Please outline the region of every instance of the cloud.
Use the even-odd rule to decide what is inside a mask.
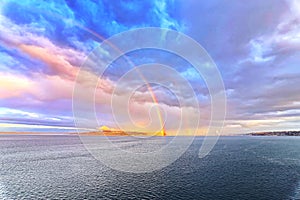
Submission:
[[[189,34],[202,44],[215,61],[222,74],[227,92],[228,103],[227,110],[228,126],[226,131],[240,132],[250,130],[281,129],[294,127],[299,127],[297,120],[295,110],[299,109],[299,92],[297,92],[299,83],[299,69],[298,65],[299,49],[298,41],[299,27],[299,1],[265,1],[263,2],[255,0],[246,5],[234,1],[229,4],[223,4],[218,1],[203,2],[189,1],[185,3],[183,18],[187,25]],[[288,120],[292,123],[287,125]]]
[[[122,1],[114,2],[103,1],[96,4],[94,1],[70,1],[50,2],[26,1],[2,1],[1,6],[0,22],[1,54],[2,58],[1,65],[1,103],[5,108],[10,110],[2,120],[21,123],[23,118],[31,123],[44,122],[55,123],[55,119],[61,116],[71,116],[71,102],[74,83],[79,67],[83,62],[90,51],[94,49],[104,38],[131,28],[149,26],[157,26],[181,30],[181,23],[169,16],[167,8],[172,2],[158,0],[158,1],[141,3],[137,1],[127,4]],[[112,92],[114,84],[113,80],[108,77],[99,80],[93,70],[82,71],[84,77],[79,84],[81,89],[86,92],[95,90],[91,86],[96,81],[100,81],[96,89],[96,104],[104,108],[109,104],[109,96]],[[94,67],[102,61],[92,61],[90,66]],[[101,115],[108,117],[109,111]],[[47,119],[47,113],[53,116]],[[81,101],[85,102],[84,94]],[[44,119],[36,119],[37,116]]]
[[[25,93],[30,92],[34,86],[34,83],[30,80],[25,77],[21,76],[15,76],[11,74],[5,73],[1,73],[0,71],[0,98],[18,97]]]
[[[120,0],[114,1],[62,1],[52,2],[4,0],[0,2],[0,100],[2,108],[9,109],[1,121],[19,123],[23,123],[22,118],[33,124],[72,126],[72,92],[76,76],[87,55],[101,43],[103,39],[126,30],[150,26],[160,27],[183,31],[203,45],[215,61],[221,71],[228,94],[228,131],[263,129],[271,127],[297,127],[300,96],[298,90],[300,72],[298,63],[300,42],[299,37],[299,0],[281,1],[265,1],[253,0],[246,5],[237,0],[233,0],[230,4],[216,0],[208,1],[198,1],[188,0],[183,3],[179,1],[156,0],[143,2],[136,0],[128,2]],[[111,123],[112,119],[110,104],[110,98],[119,78],[133,68],[121,59],[113,63],[100,80],[97,75],[97,66],[103,64],[102,60],[110,55],[103,48],[102,57],[90,59],[79,83],[79,89],[83,94],[81,98],[83,104],[88,101],[86,93],[94,91],[94,82],[101,81],[96,90],[96,100],[97,114],[104,123]],[[210,118],[210,97],[204,81],[188,63],[177,57],[166,53],[145,50],[138,52],[132,52],[127,55],[136,66],[147,63],[158,63],[171,65],[180,76],[188,80],[196,94],[201,110],[202,128]],[[175,87],[176,84],[169,80],[168,90],[154,84],[152,88],[161,107],[169,116],[168,127],[175,128],[174,121],[178,121],[180,108],[174,94],[178,92],[184,100],[183,109],[190,113],[190,121],[198,119],[192,101],[193,95],[181,85]],[[134,93],[131,109],[135,119],[142,124],[149,120],[149,109],[152,113],[156,105],[146,87],[142,87]],[[119,102],[116,107],[121,109],[124,93],[131,90],[135,85],[137,77],[119,86],[123,89],[117,93]],[[149,72],[149,78],[158,75]],[[168,74],[170,79],[177,80],[173,75]]]
[[[52,115],[48,113],[38,113],[34,112],[22,111],[17,109],[7,108],[1,108],[0,111],[1,115],[0,120],[2,124],[5,123],[26,124],[44,125],[48,125],[60,127],[74,127],[74,125],[72,117],[62,116],[58,116]]]
[[[300,5],[299,1],[295,0],[289,0],[288,3],[289,9],[281,15],[280,21],[275,28],[273,32],[261,35],[254,39],[250,40],[251,47],[256,50],[256,55],[257,61],[268,60],[275,58],[281,59],[282,55],[288,54],[292,54],[296,51],[300,51],[300,29],[298,25],[300,22]]]

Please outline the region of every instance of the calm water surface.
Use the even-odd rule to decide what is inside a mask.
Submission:
[[[86,150],[77,136],[27,136],[1,135],[0,140],[1,169],[0,174],[0,199],[134,199],[241,199],[300,199],[300,137],[222,137],[209,155],[201,160],[197,157],[203,138],[197,138],[186,153],[170,166],[158,171],[150,173],[136,174],[121,172],[110,169],[95,159]],[[121,138],[124,148],[132,149],[134,141],[129,138],[124,142]],[[162,138],[158,137],[151,139],[159,144]]]

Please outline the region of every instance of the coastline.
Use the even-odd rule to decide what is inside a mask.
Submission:
[[[19,131],[21,132],[13,131],[15,132],[3,131],[5,132],[0,132],[0,136],[3,135],[33,135],[48,136],[52,135],[58,136],[56,135],[63,136],[97,136],[122,137],[135,136],[139,136],[143,137],[147,136],[152,137],[150,136],[167,137],[206,137],[204,136],[213,137],[227,137],[248,136],[279,136],[277,137],[284,136],[300,136],[300,131],[279,131],[261,132],[257,132],[242,134],[225,134],[217,136],[218,135],[194,135],[196,136],[190,135],[182,135],[184,134],[176,135],[167,135],[163,136],[159,134],[155,134],[138,132],[127,132],[111,131],[103,132],[99,131],[83,132],[78,133],[76,132],[45,132],[23,131]]]
[[[267,132],[259,132],[249,133],[245,135],[256,136],[300,136],[300,131],[271,131]]]

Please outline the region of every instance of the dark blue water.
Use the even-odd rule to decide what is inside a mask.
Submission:
[[[186,153],[170,166],[158,171],[149,173],[135,174],[116,171],[105,166],[91,156],[84,147],[78,137],[74,136],[10,136],[0,136],[1,171],[0,176],[0,199],[36,199],[40,198],[47,199],[269,199],[300,199],[300,137],[222,137],[209,155],[202,159],[198,159],[198,151],[204,138],[197,138]]]

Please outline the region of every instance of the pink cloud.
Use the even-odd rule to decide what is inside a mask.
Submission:
[[[45,48],[40,47],[31,45],[27,45],[21,44],[22,45],[18,45],[19,49],[23,52],[29,55],[33,58],[37,59],[46,63],[49,67],[54,73],[69,79],[74,80],[78,71],[78,67],[73,66],[65,59],[64,55],[60,54],[55,54],[47,49]]]

